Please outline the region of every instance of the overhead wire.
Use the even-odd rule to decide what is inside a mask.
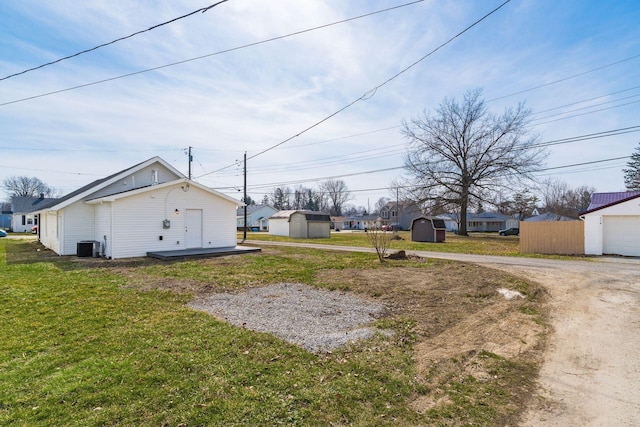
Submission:
[[[371,174],[404,168],[404,166],[393,167],[339,175],[335,175],[316,178],[304,179],[256,185],[248,187],[248,191],[256,193],[260,188],[272,188],[285,185],[284,186],[297,184],[301,184],[307,182],[314,182],[326,180],[342,178],[360,175]],[[573,167],[589,165],[602,163],[630,158],[632,156],[622,156],[613,158],[596,160],[594,161],[571,164],[540,169],[533,174],[537,175],[541,172],[570,168]],[[219,190],[231,189],[235,189],[234,185],[227,187],[220,187]],[[583,172],[587,172],[592,169],[581,171]],[[545,174],[541,176],[546,176],[551,174]]]
[[[602,98],[604,98],[626,92],[637,89],[640,89],[640,86],[636,86],[629,88],[610,93],[603,95],[601,95],[583,100],[571,103],[556,107],[551,108],[544,110],[536,111],[532,113],[533,116],[544,113],[564,108],[595,100]],[[626,99],[625,97],[621,99]],[[636,96],[638,95],[633,95]]]
[[[279,40],[326,28],[382,13],[408,6],[425,1],[426,0],[416,0],[407,3],[368,13],[338,21],[275,37],[211,53],[146,69],[120,75],[96,81],[70,87],[2,103],[0,103],[0,107],[53,95],[83,88],[101,84],[138,75],[187,63],[243,49],[260,45]]]
[[[499,10],[512,0],[507,0],[453,36],[423,56],[378,85],[374,87],[358,98],[320,120],[311,125],[294,135],[255,154],[247,158],[247,160],[253,159],[274,149],[288,142],[313,129],[349,108],[360,101],[368,99],[380,88],[394,80],[449,44]],[[230,165],[195,178],[200,178],[234,166]]]
[[[206,7],[201,8],[189,13],[159,24],[154,25],[144,30],[138,31],[127,36],[121,37],[106,43],[101,44],[91,48],[83,50],[74,54],[63,57],[53,61],[42,64],[41,65],[20,71],[1,78],[0,81],[6,80],[10,78],[25,74],[32,71],[36,70],[82,55],[116,43],[136,36],[143,33],[151,31],[158,28],[188,17],[193,15],[199,12],[203,13],[229,0],[221,0],[216,3]]]
[[[353,163],[357,161],[368,160],[384,157],[395,154],[399,154],[405,150],[398,149],[379,154],[372,154],[366,158],[351,159],[346,157],[361,155],[367,153],[374,153],[394,147],[399,147],[405,143],[390,145],[385,147],[334,156],[312,160],[291,162],[262,167],[258,166],[252,168],[252,175],[261,175],[283,171],[308,170],[311,168],[341,165]],[[632,133],[640,132],[640,125],[633,126],[580,135],[564,138],[545,141],[533,144],[530,146],[517,147],[513,149],[517,149],[541,148],[609,137]],[[346,159],[343,161],[332,161],[332,159]],[[235,171],[230,175],[238,175]]]
[[[620,60],[573,75],[566,77],[550,82],[515,92],[488,100],[487,103],[506,98],[528,92],[559,83],[579,77],[610,67],[635,59],[640,58],[640,54],[637,54]]]
[[[598,112],[605,111],[630,105],[639,103],[640,101],[634,101],[626,103],[615,106],[604,108],[570,116],[558,118],[559,119],[550,120],[538,123],[538,125],[550,123],[568,119],[579,117],[586,115],[592,114]],[[547,118],[554,117],[555,116],[551,116]]]

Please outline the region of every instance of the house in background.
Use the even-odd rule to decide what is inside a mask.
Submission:
[[[35,211],[39,210],[40,207],[55,200],[51,198],[45,198],[43,193],[38,197],[11,197],[11,208],[12,218],[10,227],[13,232],[31,232],[33,226],[38,225],[38,220]]]
[[[39,217],[39,239],[43,245],[60,255],[73,255],[79,253],[79,243],[92,242],[97,245],[99,254],[108,258],[120,258],[146,256],[147,252],[190,249],[195,248],[221,248],[236,247],[237,235],[235,224],[236,210],[241,202],[190,180],[158,156],[148,160],[89,184],[59,199],[41,205],[36,213]]]
[[[331,220],[331,224],[330,228],[336,230],[336,231],[345,230],[351,230],[353,225],[349,217],[339,216],[330,216]]]
[[[433,217],[444,221],[446,231],[451,232],[457,233],[459,228],[459,214],[443,214]]]
[[[379,228],[382,222],[380,217],[376,214],[354,215],[346,217],[342,216],[331,216],[332,228],[336,230],[363,230]]]
[[[320,212],[301,210],[284,210],[278,212],[269,218],[269,235],[283,236],[293,238],[330,238],[330,233],[331,219],[329,214]]]
[[[572,218],[564,216],[549,212],[545,212],[547,213],[539,214],[524,219],[523,221],[532,222],[557,221],[574,221],[578,218]]]
[[[269,223],[268,218],[278,212],[277,208],[264,204],[258,205],[246,205],[247,215],[247,219],[246,223],[248,228],[257,231],[268,231],[269,227]],[[244,213],[245,207],[241,207],[237,209],[237,229],[241,230],[245,227]]]
[[[0,229],[7,230],[11,230],[12,214],[11,207],[10,203],[0,202]]]
[[[513,227],[517,228],[519,225],[519,220],[507,215],[489,212],[483,212],[481,213],[471,215],[467,220],[467,231],[474,232],[496,232],[500,230]]]
[[[382,219],[377,212],[372,214],[364,215],[358,218],[359,223],[358,225],[358,229],[363,230],[380,229],[383,223]]]
[[[414,202],[400,202],[390,201],[385,204],[385,206],[380,209],[379,215],[383,221],[382,225],[396,227],[401,230],[408,230],[411,226],[413,219],[423,215],[421,210]]]
[[[640,256],[640,191],[632,192],[602,193],[593,193],[588,209],[580,216],[584,221],[585,254],[590,255],[596,255],[611,254],[627,256]]]

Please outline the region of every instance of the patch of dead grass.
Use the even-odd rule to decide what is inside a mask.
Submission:
[[[462,381],[468,375],[480,381],[494,381],[495,359],[539,366],[544,345],[543,339],[547,327],[544,323],[544,301],[547,295],[542,287],[534,283],[527,283],[503,272],[471,264],[430,260],[429,268],[401,266],[404,261],[393,261],[397,268],[336,270],[323,270],[316,275],[319,282],[329,285],[345,284],[354,292],[364,294],[386,304],[394,315],[405,316],[415,322],[416,341],[414,352],[418,381],[427,386],[429,393],[415,397],[409,406],[420,413],[452,403],[443,391],[452,382]],[[521,382],[515,378],[508,387],[512,402],[505,410],[502,420],[510,424],[515,423],[530,397],[532,377]],[[508,300],[497,291],[502,288],[522,291],[524,286],[528,297]]]

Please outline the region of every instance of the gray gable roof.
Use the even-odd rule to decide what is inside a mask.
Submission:
[[[50,203],[54,202],[59,199],[51,198],[27,197],[12,197],[11,202],[11,209],[14,214],[21,213],[21,214],[30,213],[42,209],[42,207]]]
[[[487,220],[494,220],[505,221],[512,218],[510,216],[494,212],[484,212],[476,214],[467,219],[475,221],[486,219]]]
[[[99,189],[100,185],[107,183],[114,178],[139,168],[140,166],[152,161],[156,161],[165,162],[158,157],[154,157],[117,172],[104,178],[99,179],[88,184],[60,198],[52,200],[38,207],[38,210],[48,209],[71,199],[93,189]],[[181,175],[183,174],[177,172]]]

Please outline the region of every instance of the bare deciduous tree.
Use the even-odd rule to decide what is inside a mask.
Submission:
[[[445,99],[438,108],[435,115],[425,113],[421,116],[403,124],[403,132],[409,141],[409,149],[405,157],[405,168],[410,177],[407,184],[414,200],[419,204],[438,199],[440,204],[454,204],[460,206],[460,216],[465,219],[470,204],[494,199],[495,194],[502,189],[532,178],[532,173],[539,169],[546,156],[545,150],[535,145],[537,138],[529,129],[530,111],[520,104],[514,109],[508,109],[501,115],[490,114],[481,97],[481,90],[474,90],[465,94],[461,105],[453,99]],[[459,234],[467,235],[466,221],[461,220]]]
[[[368,229],[366,233],[370,243],[375,249],[379,260],[382,264],[385,260],[385,257],[390,245],[394,233],[390,231],[383,230],[379,228],[372,229]]]
[[[22,176],[13,176],[6,178],[3,182],[3,187],[11,197],[37,197],[42,194],[45,197],[54,197],[56,194],[56,190],[43,182],[39,178]]]
[[[516,217],[518,220],[522,220],[531,215],[537,206],[538,199],[537,195],[533,194],[528,188],[516,190],[508,195],[501,195],[499,199],[494,204],[497,208],[499,213]]]
[[[595,192],[595,187],[581,186],[573,189],[565,182],[556,178],[548,178],[541,181],[538,186],[538,190],[542,197],[542,201],[546,212],[554,214],[558,220],[563,216],[575,218],[589,207],[591,195]]]
[[[343,207],[346,202],[351,199],[351,195],[345,182],[341,180],[329,180],[320,184],[321,189],[326,195],[331,204],[330,213],[334,215],[341,216]]]
[[[385,197],[380,197],[376,202],[374,206],[374,212],[375,212],[379,213],[382,209],[390,200],[389,198]]]

